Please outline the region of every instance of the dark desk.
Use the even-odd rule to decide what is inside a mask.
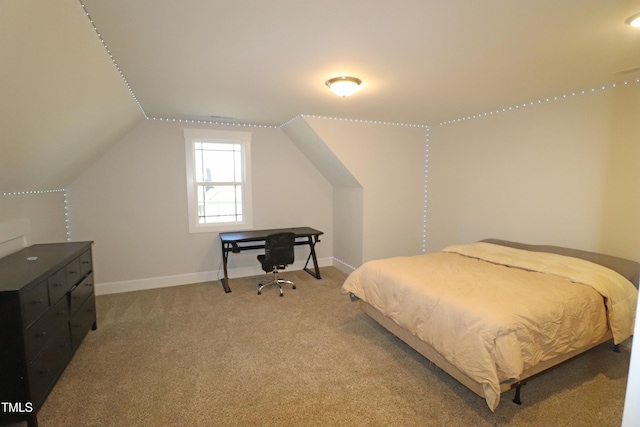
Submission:
[[[238,253],[244,250],[260,249],[264,249],[266,237],[270,234],[284,232],[293,232],[297,235],[295,245],[309,245],[310,249],[310,253],[304,266],[304,270],[317,279],[321,279],[315,251],[315,244],[320,241],[319,237],[324,232],[308,227],[297,227],[293,228],[242,231],[219,233],[222,245],[224,277],[221,281],[226,294],[230,292],[227,264],[229,253]],[[307,265],[311,259],[313,261],[314,271],[307,269]]]

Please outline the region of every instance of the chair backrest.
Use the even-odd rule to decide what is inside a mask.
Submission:
[[[291,232],[285,232],[281,233],[276,233],[268,235],[265,242],[265,260],[263,264],[269,267],[292,264],[294,261],[294,255],[295,233]]]

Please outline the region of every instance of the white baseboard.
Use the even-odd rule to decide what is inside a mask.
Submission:
[[[195,273],[190,273],[178,275],[157,277],[116,282],[100,283],[95,283],[95,291],[96,295],[102,295],[143,290],[175,286],[204,282],[219,281],[224,276],[222,269],[219,271],[210,271]],[[230,278],[234,278],[254,276],[264,274],[264,271],[258,266],[251,267],[241,267],[227,270]],[[333,266],[333,260],[330,258],[317,259],[319,267]],[[302,270],[304,266],[304,262],[297,262],[292,265],[287,267],[287,270]]]
[[[333,261],[333,266],[344,273],[349,274],[356,270],[356,267],[353,266],[345,262],[340,259],[335,257],[330,257]]]

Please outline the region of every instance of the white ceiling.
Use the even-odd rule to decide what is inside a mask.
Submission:
[[[640,11],[639,0],[339,0],[310,1],[305,0],[81,0],[148,117],[211,120],[211,116],[231,117],[233,122],[270,125],[280,125],[301,114],[414,124],[433,124],[486,111],[629,79],[639,74],[630,70],[640,67],[640,31],[623,23],[627,17]],[[364,80],[360,91],[349,98],[338,98],[323,84],[329,78],[342,75],[356,76]]]
[[[327,0],[323,2],[304,0],[0,0],[0,194],[65,188],[143,120],[149,118],[212,120],[211,116],[232,117],[231,122],[278,126],[301,114],[420,125],[430,125],[566,93],[640,77],[640,31],[623,23],[630,15],[640,12],[640,0]],[[362,89],[350,98],[338,98],[323,84],[328,78],[349,74],[363,79]],[[135,99],[124,83],[122,75],[131,86]],[[121,70],[113,62],[104,43]]]

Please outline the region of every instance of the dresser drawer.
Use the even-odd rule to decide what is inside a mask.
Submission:
[[[24,325],[29,325],[47,310],[49,306],[49,301],[48,290],[46,281],[44,281],[26,293],[21,299],[21,303]]]
[[[92,263],[92,254],[90,250],[89,250],[80,256],[80,270],[81,274],[83,277],[93,270]]]
[[[66,323],[64,327],[60,328],[38,356],[28,367],[29,386],[32,401],[35,405],[39,406],[46,395],[66,366],[72,355],[68,325]]]
[[[66,293],[70,287],[67,281],[66,269],[63,268],[51,276],[47,280],[47,285],[49,289],[49,297],[51,305],[53,305],[59,301]]]
[[[73,315],[87,298],[88,296],[92,294],[94,289],[93,274],[91,273],[75,288],[71,291],[70,296],[70,313]]]
[[[63,298],[43,316],[35,323],[26,329],[24,338],[25,342],[25,353],[27,357],[27,361],[33,360],[49,341],[59,328],[68,328],[69,311],[66,299]]]
[[[76,350],[89,330],[92,328],[96,321],[96,315],[95,298],[92,294],[80,307],[72,317],[70,323],[70,328],[72,348]]]
[[[67,282],[70,288],[76,285],[82,277],[81,275],[80,262],[80,258],[76,258],[76,259],[70,262],[65,268],[66,270]]]

